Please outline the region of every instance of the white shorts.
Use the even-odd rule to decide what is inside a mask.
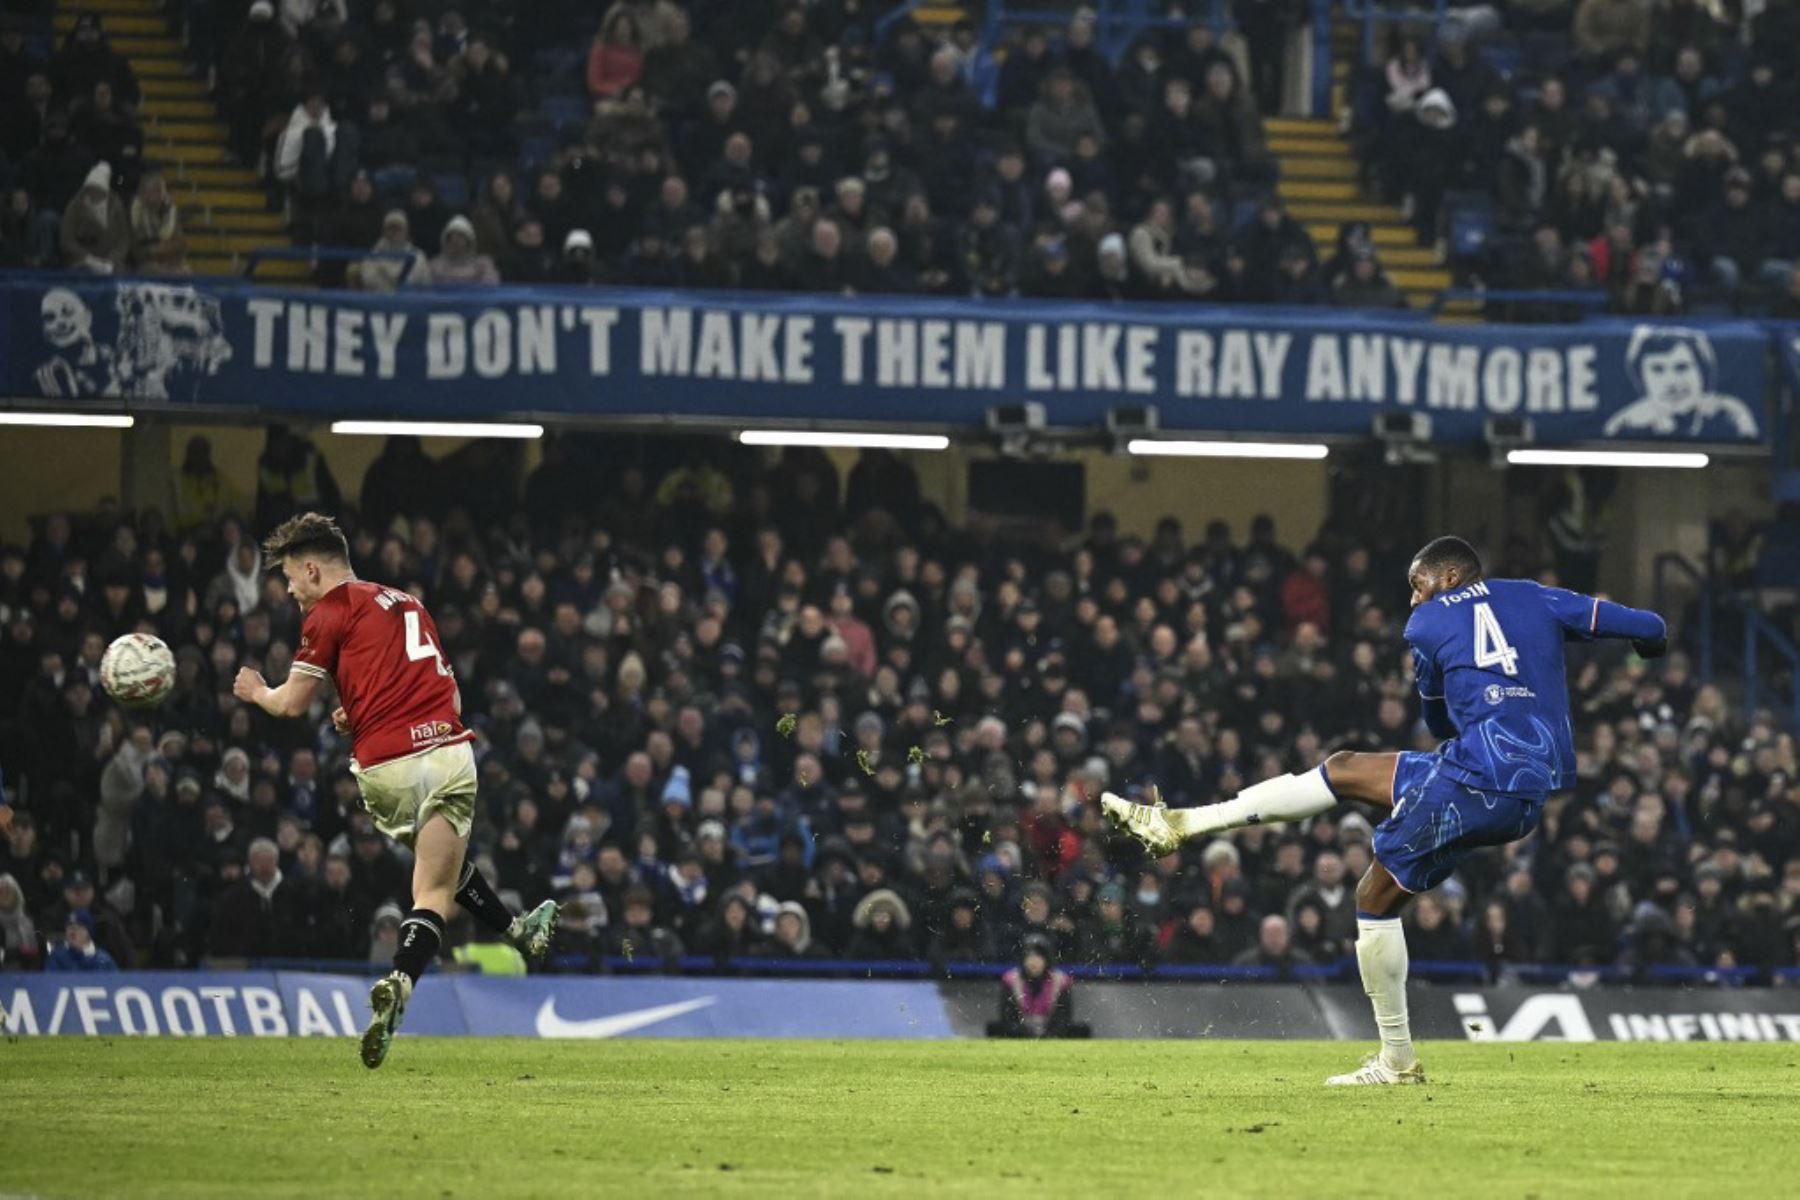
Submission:
[[[477,773],[472,747],[468,741],[434,748],[364,769],[352,762],[351,769],[356,776],[367,807],[381,833],[411,847],[418,831],[434,814],[443,816],[461,839],[467,840],[471,832],[477,788]]]

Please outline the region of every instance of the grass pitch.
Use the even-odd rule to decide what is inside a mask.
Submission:
[[[1324,1075],[1353,1067],[1365,1046],[1309,1042],[863,1043],[688,1041],[559,1042],[401,1038],[383,1071],[365,1071],[350,1040],[157,1040],[43,1038],[0,1043],[0,1088],[10,1133],[0,1157],[0,1194],[54,1197],[507,1197],[753,1193],[769,1195],[1088,1194],[1569,1196],[1790,1195],[1800,1177],[1800,1046],[1656,1044],[1425,1045],[1428,1088],[1323,1090]]]

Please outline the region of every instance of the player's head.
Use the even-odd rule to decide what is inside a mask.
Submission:
[[[1704,334],[1687,329],[1641,325],[1634,333],[1627,351],[1627,368],[1633,382],[1645,399],[1678,412],[1689,410],[1710,392],[1716,361],[1710,339]]]
[[[277,527],[263,542],[265,561],[271,569],[280,568],[286,577],[288,590],[304,612],[349,573],[350,564],[347,538],[334,520],[321,514],[309,512],[289,519]]]
[[[1442,593],[1480,580],[1484,573],[1480,556],[1468,542],[1455,536],[1443,536],[1430,541],[1415,556],[1409,568],[1408,581],[1412,589],[1411,604],[1415,607]]]

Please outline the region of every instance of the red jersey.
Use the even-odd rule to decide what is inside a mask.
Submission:
[[[447,744],[469,741],[473,735],[462,726],[457,709],[457,685],[442,649],[434,621],[419,601],[407,593],[370,582],[351,580],[330,590],[307,612],[292,670],[333,678],[352,730],[354,757],[362,769]]]

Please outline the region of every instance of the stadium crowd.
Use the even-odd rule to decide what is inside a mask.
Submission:
[[[1096,513],[1085,531],[947,525],[904,458],[871,450],[844,476],[816,450],[764,460],[714,441],[553,439],[527,477],[499,443],[476,443],[436,463],[411,439],[394,439],[370,468],[352,505],[306,438],[272,427],[255,497],[238,497],[198,437],[188,447],[171,514],[46,516],[29,545],[0,547],[0,756],[17,819],[0,853],[0,966],[86,968],[280,957],[386,960],[408,898],[405,855],[373,830],[323,706],[309,720],[276,722],[230,698],[231,676],[245,663],[285,678],[300,622],[281,582],[262,571],[255,534],[297,508],[343,512],[359,574],[413,591],[433,610],[478,739],[481,791],[472,851],[497,885],[526,905],[553,895],[566,905],[557,963],[599,970],[608,956],[1013,962],[1028,941],[1071,963],[1300,965],[1344,960],[1355,936],[1354,882],[1369,860],[1370,814],[1346,809],[1301,827],[1251,828],[1156,862],[1102,828],[1097,795],[1157,785],[1172,805],[1206,803],[1271,774],[1312,765],[1331,749],[1424,746],[1402,641],[1408,545],[1345,522],[1294,552],[1263,517],[1238,542],[1221,521],[1196,530],[1165,518],[1146,541]],[[1800,946],[1800,783],[1793,734],[1697,682],[1682,653],[1651,669],[1612,644],[1574,651],[1571,670],[1581,778],[1525,844],[1481,855],[1406,916],[1413,959],[1478,961],[1497,974],[1519,964],[1792,967]],[[178,689],[160,710],[125,712],[101,693],[97,664],[110,637],[150,629],[176,649]],[[1498,573],[1555,575],[1518,543],[1492,564]],[[464,919],[452,941],[484,937]]]
[[[1536,0],[1505,6],[1506,32],[1497,34],[1487,22],[1451,26],[1439,37],[1397,24],[1385,62],[1368,65],[1354,90],[1354,126],[1370,180],[1390,199],[1405,202],[1423,238],[1448,237],[1470,271],[1491,284],[1536,289],[1606,290],[1616,311],[1661,315],[1700,309],[1763,309],[1782,317],[1800,316],[1800,130],[1795,121],[1800,5],[1784,0],[1753,7],[1670,0]],[[1462,231],[1488,234],[1457,245]]]
[[[981,49],[970,21],[933,37],[909,22],[878,38],[889,0],[617,0],[596,13],[562,0],[523,6],[402,0],[258,0],[252,4],[186,5],[184,25],[228,123],[235,158],[257,167],[299,241],[390,252],[352,267],[327,263],[321,280],[375,289],[555,282],[847,292],[1371,304],[1398,303],[1378,270],[1352,271],[1349,257],[1322,264],[1310,237],[1271,197],[1275,174],[1258,115],[1277,101],[1290,4],[1258,4],[1237,33],[1218,40],[1205,24],[1145,35],[1116,66],[1098,48],[1093,10],[1073,9],[1066,28],[1021,32],[1001,60]],[[0,262],[93,269],[178,270],[178,254],[126,245],[135,217],[108,210],[123,188],[161,186],[145,169],[131,66],[108,47],[100,16],[90,14],[47,63],[16,26],[0,38],[0,112],[15,113],[0,173],[11,185]]]

